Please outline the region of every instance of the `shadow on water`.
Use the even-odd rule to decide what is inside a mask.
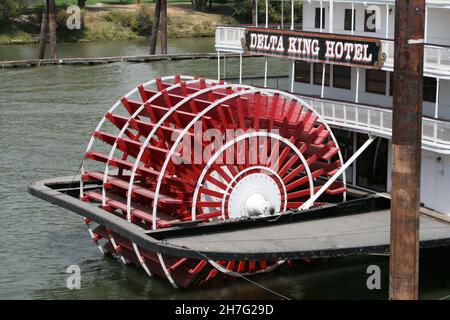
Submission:
[[[167,281],[149,278],[138,268],[126,267],[109,257],[103,258],[90,240],[80,217],[30,196],[26,191],[27,185],[32,181],[51,177],[74,174],[78,169],[85,147],[96,124],[110,106],[124,94],[140,84],[154,77],[178,73],[216,78],[217,63],[213,60],[167,61],[140,64],[122,63],[93,66],[56,66],[34,69],[0,70],[0,149],[2,153],[2,173],[0,177],[0,237],[1,241],[0,260],[0,299],[201,299],[272,299],[276,296],[242,279],[214,288],[183,290],[173,290]],[[383,256],[334,260],[306,265],[302,264],[294,269],[282,268],[271,274],[254,278],[259,283],[283,295],[296,299],[385,299],[388,295],[388,260]],[[421,298],[438,299],[450,294],[449,263],[449,250],[423,254],[421,269]],[[130,43],[90,44],[78,49],[60,47],[63,55],[75,55],[84,50],[84,54],[108,55],[122,53],[132,54],[144,52],[145,44]],[[171,41],[172,48],[178,52],[213,51],[213,39],[183,39]],[[77,264],[81,270],[81,290],[68,290],[66,286],[66,267]],[[373,264],[379,265],[382,273],[381,290],[367,290],[367,267]],[[35,48],[31,46],[0,47],[0,57],[28,57]],[[244,62],[244,74],[250,76],[262,76],[264,59],[251,59]],[[269,72],[275,74],[288,74],[289,66],[287,61],[270,59]],[[238,59],[227,61],[227,76],[238,76]]]

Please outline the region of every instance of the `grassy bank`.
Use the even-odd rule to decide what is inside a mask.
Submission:
[[[146,3],[140,6],[131,4],[121,6],[106,4],[101,6],[89,7],[82,11],[82,30],[70,30],[66,28],[67,15],[63,9],[58,10],[57,19],[58,42],[78,42],[104,40],[128,40],[143,37],[148,37],[151,33],[155,5]],[[233,19],[228,15],[216,13],[205,13],[192,10],[190,5],[177,3],[169,5],[168,14],[168,36],[172,38],[213,36],[215,27],[220,24],[234,23]],[[7,25],[0,26],[0,44],[32,43],[38,41],[40,14],[31,12]]]

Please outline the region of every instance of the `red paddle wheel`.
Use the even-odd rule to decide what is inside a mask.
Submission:
[[[223,221],[281,214],[287,210],[301,208],[342,165],[342,156],[331,130],[315,111],[295,96],[275,90],[220,83],[216,81],[182,76],[172,76],[153,80],[140,86],[125,96],[108,111],[94,131],[83,162],[81,196],[83,201],[95,203],[112,214],[147,229],[167,228],[188,221]],[[166,278],[175,286],[186,287],[227,276],[249,275],[271,271],[284,261],[220,261],[198,260],[167,256],[144,250],[128,240],[100,225],[94,227],[92,221],[86,220],[91,236],[102,252],[116,255],[124,263],[132,263],[142,266],[148,274]],[[319,205],[335,199],[342,200],[346,190],[344,182],[334,182],[313,205]],[[91,189],[83,182],[101,182],[101,191]]]

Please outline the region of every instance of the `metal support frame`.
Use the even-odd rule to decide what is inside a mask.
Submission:
[[[239,83],[242,84],[243,68],[243,57],[242,53],[240,53],[239,60]]]
[[[291,28],[289,29],[294,30],[294,27],[295,13],[294,0],[291,0]]]
[[[221,70],[220,61],[220,52],[218,49],[217,54],[217,80],[220,81]]]
[[[359,103],[359,94],[360,78],[360,68],[356,68],[356,82],[355,99],[355,103]]]
[[[324,98],[324,89],[325,85],[326,69],[326,65],[324,62],[323,64],[322,77],[321,94],[321,98]]]
[[[291,63],[291,71],[290,92],[292,93],[294,92],[295,78],[295,60],[292,60]]]
[[[428,40],[428,7],[426,7],[425,10],[425,18],[424,35],[424,40],[426,44]]]
[[[334,21],[333,22],[334,10],[334,0],[330,0],[329,19],[329,32],[332,33],[333,33],[333,29],[334,29],[333,25]]]
[[[269,12],[268,14],[269,8],[269,1],[267,0],[265,0],[265,28],[268,28],[269,26]],[[264,88],[267,88],[267,84],[268,68],[268,57],[265,57],[264,68]]]
[[[265,28],[268,28],[269,26],[269,1],[267,0],[265,0]]]
[[[258,9],[258,0],[255,0],[255,7],[256,5],[255,12],[255,27],[258,27],[258,12],[259,14]]]
[[[265,60],[264,69],[264,87],[267,88],[268,82],[267,84],[268,77],[267,79],[268,75],[268,59],[266,56]]]
[[[386,16],[385,37],[387,40],[389,37],[389,6],[387,3],[386,8]]]
[[[295,60],[292,59],[291,64],[291,75],[290,92],[294,92],[295,76]],[[295,11],[294,0],[291,0],[291,24],[290,29],[293,30],[294,30]]]
[[[319,28],[320,32],[323,32],[323,3],[324,2],[320,1],[320,19],[319,23],[320,21],[320,26]]]
[[[226,54],[224,51],[223,56],[223,79],[226,79],[226,65],[227,67],[226,62]]]

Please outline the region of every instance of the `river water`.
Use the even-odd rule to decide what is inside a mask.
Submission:
[[[34,180],[75,174],[92,131],[103,114],[121,96],[141,83],[158,76],[177,73],[216,78],[217,63],[213,60],[166,61],[141,64],[121,63],[93,66],[54,66],[50,67],[0,70],[0,299],[202,299],[256,299],[277,298],[270,293],[244,280],[238,280],[222,287],[209,289],[174,290],[167,281],[148,278],[140,269],[124,266],[113,259],[101,257],[89,238],[86,228],[79,216],[30,196],[27,192],[27,185]],[[360,257],[341,259],[301,266],[295,269],[281,269],[269,275],[253,278],[260,284],[286,296],[297,299],[385,299],[388,295],[388,259],[384,257]],[[423,252],[421,267],[421,299],[438,299],[450,295],[450,253],[447,249]],[[146,54],[147,43],[142,41],[78,44],[60,44],[59,57],[131,55]],[[212,52],[214,39],[179,39],[170,41],[169,52]],[[0,60],[34,58],[36,45],[0,46]],[[66,268],[71,265],[79,265],[82,277],[80,290],[68,290],[66,286]],[[366,283],[368,276],[366,272],[369,265],[378,265],[381,270],[381,290],[368,290]],[[251,76],[262,75],[263,66],[261,59],[244,60],[244,74]],[[287,75],[288,66],[284,61],[270,61],[269,73]],[[228,60],[227,76],[237,76],[237,60]]]

